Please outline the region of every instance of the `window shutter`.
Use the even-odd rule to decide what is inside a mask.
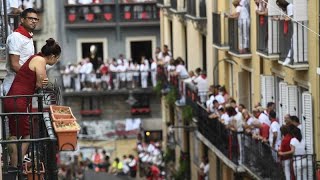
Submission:
[[[307,3],[308,1],[297,0],[293,0],[293,17],[295,20],[296,21],[304,21],[308,20],[308,13],[307,9],[308,3]]]
[[[280,82],[279,85],[279,104],[280,104],[278,112],[279,120],[280,125],[283,125],[284,124],[284,120],[283,120],[285,115],[288,114],[287,105],[288,101],[287,103],[288,97],[288,92],[287,83],[283,82]]]
[[[260,81],[261,89],[261,103],[262,107],[266,107],[268,102],[274,102],[274,93],[275,95],[274,88],[274,76],[267,76],[261,75],[260,77],[261,83]]]
[[[288,114],[293,115],[299,116],[298,115],[298,95],[297,86],[291,85],[286,87],[288,87],[288,105],[287,103],[288,110]]]
[[[293,58],[295,63],[303,62],[307,62],[308,60],[308,53],[307,55],[308,49],[308,45],[307,36],[308,30],[305,29],[305,27],[303,27],[295,22],[293,22],[293,37],[292,35],[293,43]],[[307,26],[307,22],[302,22],[302,21],[298,23],[301,23]]]
[[[311,94],[307,92],[303,92],[302,95],[302,118],[301,123],[303,127],[303,137],[305,140],[306,146],[306,150],[307,154],[313,154],[313,130],[312,103],[312,98]]]

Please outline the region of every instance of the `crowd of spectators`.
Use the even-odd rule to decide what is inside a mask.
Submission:
[[[125,59],[121,54],[118,59],[113,58],[113,59],[102,64],[100,66],[97,70],[94,70],[93,66],[89,59],[87,58],[83,60],[77,65],[69,64],[61,71],[63,78],[63,83],[65,88],[67,92],[85,90],[83,91],[100,90],[109,90],[113,89],[116,90],[124,88],[137,88],[135,87],[147,88],[148,84],[155,87],[157,83],[156,74],[157,64],[151,59],[150,61],[144,57],[141,57],[140,63]]]

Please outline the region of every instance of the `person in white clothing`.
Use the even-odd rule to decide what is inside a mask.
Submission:
[[[133,70],[133,81],[132,88],[136,88],[138,86],[139,82],[140,69],[140,65],[136,62],[134,62],[132,70]]]
[[[274,111],[270,111],[269,114],[269,116],[271,123],[269,131],[269,143],[271,147],[277,151],[278,151],[279,147],[281,143],[281,138],[280,125],[277,121],[276,117],[276,113]]]
[[[141,80],[141,87],[143,88],[147,88],[148,71],[148,68],[146,64],[145,63],[144,59],[142,59],[141,62],[140,66]]]
[[[7,74],[4,79],[3,84],[4,92],[5,96],[8,93],[16,74],[20,68],[31,56],[35,54],[34,46],[32,36],[33,36],[33,32],[36,26],[39,21],[37,13],[34,9],[25,9],[21,14],[21,25],[13,33],[8,36],[7,41],[9,56],[8,60],[6,64]]]
[[[245,6],[246,2],[244,1],[243,0],[242,4],[240,0],[234,0],[232,3],[234,6],[236,10],[237,11],[227,17],[232,18],[239,20],[238,21],[238,36],[239,42],[238,49],[240,53],[246,53],[248,52],[249,44],[249,37],[250,19],[250,15],[248,10]]]
[[[308,171],[307,166],[309,165],[307,162],[306,152],[305,147],[305,143],[303,139],[299,128],[292,126],[292,128],[290,134],[291,134],[293,138],[290,141],[290,146],[291,150],[289,151],[283,152],[279,152],[279,155],[282,156],[290,155],[294,155],[293,160],[293,168],[295,173],[296,179],[297,180],[304,180],[308,179],[307,176]],[[310,167],[312,167],[311,165],[310,163]]]
[[[203,104],[205,104],[207,99],[208,87],[208,83],[206,75],[206,72],[202,70],[201,73],[201,75],[192,82],[197,86],[198,94],[199,98],[200,96],[200,102]]]
[[[151,68],[150,66],[151,74],[151,78],[153,87],[155,87],[157,84],[157,64],[155,60],[153,58],[151,61]]]
[[[120,88],[125,88],[126,86],[126,73],[127,69],[125,65],[124,66],[123,61],[121,61],[118,63],[117,70],[118,74],[116,75],[120,78],[118,78],[120,81]]]

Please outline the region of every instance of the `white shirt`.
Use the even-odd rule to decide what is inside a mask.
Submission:
[[[197,85],[196,85],[198,89],[198,92],[207,92],[208,90],[208,83],[207,79],[203,79],[201,76],[197,81]]]
[[[179,75],[180,78],[187,78],[189,76],[187,71],[184,65],[179,64],[179,65],[176,66],[176,71]]]
[[[240,5],[236,7],[236,12],[239,13],[239,18],[238,19],[242,20],[246,19],[246,20],[250,18],[248,10],[243,6],[240,6]]]
[[[203,173],[204,171],[205,177],[204,176],[205,180],[208,180],[209,178],[209,173],[210,167],[209,163],[205,165],[204,168]]]
[[[26,9],[30,8],[34,8],[33,3],[34,5],[34,0],[24,0],[23,3],[24,8]]]
[[[242,113],[239,112],[233,117],[236,122],[236,127],[234,128],[236,128],[238,132],[242,132],[243,130],[243,118]]]
[[[9,51],[9,54],[16,55],[20,55],[19,64],[22,66],[31,56],[35,54],[34,46],[32,37],[31,39],[17,32],[14,32],[8,36],[7,43]],[[10,61],[6,63],[7,74],[4,79],[3,86],[4,86],[4,90],[7,94],[8,93],[12,84],[16,74],[11,68]]]
[[[226,103],[225,102],[225,100],[221,93],[219,93],[219,94],[215,96],[215,98],[219,103],[220,104]]]
[[[286,12],[289,17],[293,16],[293,4],[291,3],[290,2],[286,9]]]
[[[268,125],[269,127],[271,125],[271,121],[270,121],[268,116],[266,114],[262,113],[261,113],[258,118],[259,121],[262,125],[264,123]]]
[[[223,120],[224,120],[224,124],[226,125],[230,125],[229,124],[231,120],[231,119],[227,113],[225,113],[221,115],[220,119]]]
[[[151,65],[151,71],[156,71],[157,67],[157,63],[156,62],[152,62]]]
[[[295,137],[290,140],[290,145],[294,146],[295,148],[294,156],[295,155],[302,155],[306,154],[305,148],[305,144],[304,140],[301,140],[301,142],[297,141],[299,140],[297,139]]]
[[[281,137],[280,126],[278,122],[277,121],[273,121],[270,126],[269,131],[269,142],[271,147],[273,143],[273,133],[276,132],[277,132],[277,137],[275,145],[275,148],[277,151],[281,143]]]
[[[18,1],[20,0],[7,0],[6,3],[6,7],[8,15],[14,8],[19,8],[19,7],[21,4],[22,3]],[[2,16],[4,14],[3,7],[3,2],[1,1],[2,9],[1,7],[1,12]]]

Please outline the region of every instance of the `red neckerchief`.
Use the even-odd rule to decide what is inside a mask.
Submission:
[[[32,37],[32,36],[24,27],[20,25],[15,31],[16,32],[17,32],[25,36],[26,37],[31,39]]]

